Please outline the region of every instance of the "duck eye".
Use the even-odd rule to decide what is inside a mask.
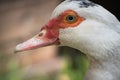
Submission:
[[[76,16],[72,15],[68,15],[66,18],[67,23],[68,22],[72,22],[71,23],[76,21]]]

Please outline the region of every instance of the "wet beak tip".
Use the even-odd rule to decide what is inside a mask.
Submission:
[[[14,50],[14,53],[17,54],[17,53],[23,51],[19,49],[21,48],[19,47],[21,46],[17,45]]]
[[[16,49],[15,47],[14,53],[16,54],[23,51],[25,50]]]
[[[16,54],[20,51],[14,50],[14,54]]]
[[[15,47],[14,52],[16,54],[21,51],[19,49],[18,51]]]

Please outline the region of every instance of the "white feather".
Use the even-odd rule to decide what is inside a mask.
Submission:
[[[59,36],[61,43],[61,45],[69,46],[79,50],[86,54],[87,55],[90,62],[90,66],[86,75],[86,80],[120,80],[120,75],[119,77],[120,71],[120,32],[120,23],[116,17],[111,13],[99,5],[95,6],[84,7],[80,8],[78,3],[80,2],[78,1],[72,1],[66,0],[57,7],[54,11],[51,18],[55,18],[65,11],[68,10],[73,10],[77,12],[79,16],[80,16],[86,19],[80,24],[77,26],[73,28],[72,27],[60,30],[60,36]]]

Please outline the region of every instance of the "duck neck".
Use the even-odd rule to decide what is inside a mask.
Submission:
[[[108,61],[108,59],[104,60],[106,59],[103,60],[93,58],[95,57],[88,56],[89,63],[89,67],[87,72],[86,75],[85,80],[120,80],[120,75],[119,77],[120,73],[120,58],[119,57],[120,55],[115,57],[114,55],[111,59],[110,57]]]

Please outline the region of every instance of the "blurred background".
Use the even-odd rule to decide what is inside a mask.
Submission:
[[[49,19],[51,14],[54,9],[62,0],[0,0],[0,80],[83,80],[86,71],[89,64],[88,63],[86,56],[79,51],[68,47],[62,47],[58,49],[56,46],[51,46],[33,50],[29,51],[22,52],[17,54],[14,54],[14,49],[17,44],[22,42],[32,37],[37,33],[38,33],[42,25],[44,25]],[[113,5],[113,2],[108,0],[100,1],[102,0],[91,0],[93,1],[100,4],[106,8],[114,14],[119,18],[119,7],[117,4]]]

